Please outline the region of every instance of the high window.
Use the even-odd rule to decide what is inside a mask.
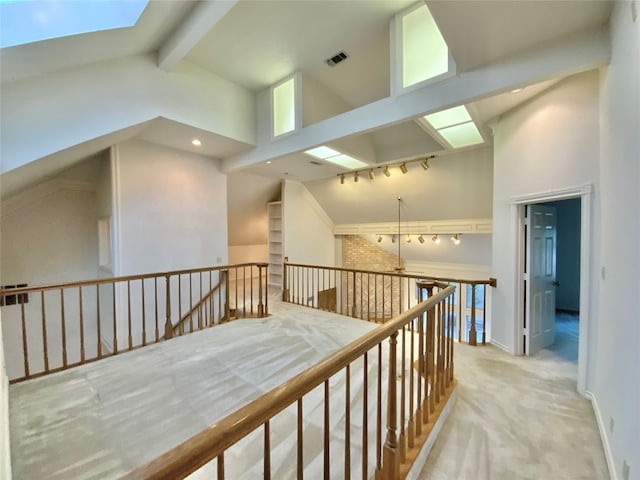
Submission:
[[[0,0],[0,47],[3,48],[56,38],[98,31],[129,27],[135,25],[147,4],[148,0],[83,1],[7,0]]]
[[[273,127],[272,132],[274,137],[293,131],[296,127],[296,76],[291,76],[272,87],[272,123]]]
[[[394,37],[396,61],[395,83],[397,92],[437,79],[443,78],[455,73],[455,65],[449,53],[448,47],[429,10],[425,4],[421,2],[396,16]]]

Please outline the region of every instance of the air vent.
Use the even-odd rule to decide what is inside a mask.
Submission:
[[[343,61],[348,58],[347,54],[343,51],[340,51],[340,52],[336,54],[328,59],[326,61],[327,64],[332,67]]]
[[[310,160],[310,164],[312,164],[318,166],[322,166],[322,163],[318,162],[319,161],[312,160],[311,162]]]

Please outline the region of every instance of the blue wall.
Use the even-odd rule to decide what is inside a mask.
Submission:
[[[557,211],[557,279],[560,283],[556,290],[556,309],[579,311],[580,267],[580,234],[581,212],[580,198],[572,199],[545,203],[545,205],[555,207]]]

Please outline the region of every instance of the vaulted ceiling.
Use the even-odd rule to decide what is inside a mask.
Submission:
[[[261,94],[271,84],[296,71],[325,90],[342,108],[335,116],[321,120],[277,142],[262,138],[254,123],[245,127],[256,135],[237,135],[209,125],[206,120],[177,114],[181,109],[178,98],[170,100],[171,115],[160,109],[97,135],[78,135],[13,165],[7,162],[22,145],[7,145],[2,161],[3,196],[43,175],[47,175],[122,139],[136,138],[221,159],[226,172],[241,170],[274,178],[288,178],[305,182],[333,176],[345,170],[331,165],[314,166],[302,151],[323,142],[348,148],[356,143],[372,154],[371,165],[447,153],[445,146],[414,121],[421,114],[464,103],[490,143],[489,124],[498,116],[533,97],[563,77],[606,63],[606,27],[613,2],[601,1],[426,1],[458,67],[456,78],[397,97],[390,96],[390,23],[395,14],[415,3],[411,0],[314,1],[151,1],[134,27],[61,38],[1,49],[1,93],[14,101],[15,92],[22,94],[28,110],[34,95],[24,90],[44,78],[63,78],[65,72],[83,72],[122,58],[152,57],[161,78],[167,75],[211,76],[234,85],[253,99],[258,117]],[[16,101],[0,109],[3,127],[13,124]],[[324,60],[343,50],[350,58],[335,67],[329,67]],[[94,91],[87,85],[87,96],[104,94],[104,103],[123,100],[109,97],[109,92]],[[57,95],[54,81],[49,92],[40,90],[39,95]],[[190,144],[195,136],[204,142],[199,150]],[[527,87],[518,94],[509,93],[514,87]],[[8,132],[2,143],[11,144]]]

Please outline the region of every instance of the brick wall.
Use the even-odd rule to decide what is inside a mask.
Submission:
[[[348,306],[348,312],[357,317],[374,321],[381,321],[399,314],[401,310],[401,288],[399,279],[382,275],[371,275],[355,274],[355,298],[354,294],[354,281],[353,274],[345,273],[342,276],[342,285],[347,285],[346,289],[342,289],[342,304]],[[388,273],[394,272],[398,265],[398,256],[387,252],[375,244],[358,235],[347,235],[342,237],[342,259],[344,268]],[[404,260],[400,259],[400,265],[404,268]]]

